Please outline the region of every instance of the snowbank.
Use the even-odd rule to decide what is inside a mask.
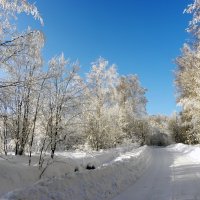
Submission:
[[[180,143],[176,144],[174,144],[167,147],[173,151],[174,151],[174,150],[182,153],[187,155],[188,156],[189,156],[194,159],[195,162],[200,162],[200,146],[198,145],[188,145]]]
[[[7,161],[1,158],[0,159],[0,196],[4,193],[17,188],[20,188],[31,185],[32,184],[37,181],[39,176],[38,167],[33,167],[35,166],[28,167],[28,162],[26,157],[26,159],[23,157],[18,156],[16,157],[9,156]]]
[[[72,199],[77,200],[84,200],[82,199],[93,200],[108,199],[116,195],[122,191],[128,186],[132,184],[143,172],[147,168],[151,161],[151,147],[144,146],[125,153],[119,153],[121,154],[111,160],[106,158],[103,165],[99,165],[97,169],[88,171],[85,171],[67,174],[61,177],[52,178],[48,178],[40,181],[31,186],[29,186],[23,189],[7,193],[1,200],[17,200],[21,199],[26,200],[51,200],[55,199],[64,200]],[[104,158],[107,156],[101,156]]]
[[[81,151],[65,152],[60,152],[56,153],[55,158],[53,163],[48,166],[42,177],[43,178],[61,177],[67,174],[75,172],[74,171],[76,167],[80,171],[84,171],[88,163],[90,163],[96,167],[96,168],[101,166],[104,164],[108,163],[120,155],[126,153],[124,152],[130,151],[137,148],[138,146],[137,144],[133,144],[125,147],[123,146],[116,148],[107,150],[103,150],[99,152],[93,151],[89,151],[85,152]],[[28,166],[28,158],[24,156],[16,156],[10,155],[4,159],[0,158],[0,196],[12,190],[19,189],[33,184],[38,181],[41,171],[38,170],[38,155],[33,155],[31,166]]]

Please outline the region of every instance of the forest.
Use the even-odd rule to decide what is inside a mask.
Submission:
[[[80,73],[81,63],[66,57],[63,53],[59,53],[46,62],[42,55],[42,50],[45,45],[45,36],[42,31],[32,29],[28,27],[21,33],[16,23],[20,14],[30,15],[42,26],[46,26],[36,6],[25,0],[0,0],[0,159],[9,160],[10,154],[20,160],[25,157],[26,163],[30,166],[35,164],[40,172],[39,177],[41,178],[45,171],[54,161],[56,153],[78,151],[91,151],[100,152],[137,144],[139,146],[152,145],[165,146],[177,143],[190,144],[200,144],[200,138],[200,43],[200,2],[196,0],[186,8],[184,12],[192,16],[187,29],[190,35],[188,42],[183,44],[181,55],[175,59],[176,67],[174,74],[174,82],[176,86],[176,103],[181,107],[181,111],[172,113],[171,116],[159,115],[149,115],[146,110],[147,99],[146,94],[148,88],[142,86],[139,77],[135,74],[124,75],[118,74],[117,66],[101,56],[91,62],[90,70],[84,75]],[[95,169],[96,166],[86,166]],[[81,170],[74,166],[76,171]]]

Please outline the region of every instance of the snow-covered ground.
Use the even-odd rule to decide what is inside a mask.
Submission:
[[[38,169],[37,164],[38,159],[37,156],[33,157],[32,165],[29,168],[27,157],[21,157],[9,156],[8,160],[0,159],[0,196],[4,196],[6,192],[10,192],[6,195],[5,199],[79,199],[83,199],[84,194],[87,199],[98,199],[96,196],[100,199],[112,196],[123,190],[126,186],[131,184],[142,172],[147,166],[150,159],[150,148],[145,146],[140,148],[136,145],[126,147],[122,147],[106,151],[96,152],[73,152],[57,153],[56,161],[48,167],[43,176],[42,180],[38,181],[40,172]],[[94,165],[96,169],[88,171],[85,168],[87,164]],[[74,172],[74,168],[78,168],[79,172]],[[10,191],[20,188],[18,191],[11,192]]]
[[[107,151],[87,153],[83,152],[59,153],[56,158],[57,162],[51,165],[45,172],[43,179],[38,181],[38,173],[37,166],[28,167],[23,157],[19,157],[20,162],[16,162],[16,158],[9,158],[9,162],[4,160],[0,160],[0,191],[2,195],[1,200],[66,200],[70,199],[81,200],[85,199],[90,200],[101,200],[105,199],[122,200],[126,199],[143,200],[200,200],[200,146],[191,146],[180,144],[175,144],[164,148],[149,147],[145,146],[138,148],[134,146],[114,149]],[[85,166],[89,163],[95,165],[96,170],[85,170]],[[79,172],[74,172],[75,167],[79,168]],[[20,187],[22,189],[13,190]]]
[[[148,169],[142,177],[134,184],[118,196],[112,200],[174,200],[200,200],[200,148],[197,146],[191,146],[180,144],[175,144],[177,145],[172,145],[166,148],[154,148],[152,155],[152,163]]]
[[[135,144],[131,146],[118,148],[107,151],[95,152],[96,151],[90,152],[83,152],[79,151],[73,152],[65,152],[57,153],[55,158],[53,164],[50,164],[43,175],[43,178],[60,177],[69,173],[73,173],[76,167],[81,172],[89,162],[97,167],[98,167],[114,159],[120,155],[137,147]],[[28,158],[21,156],[13,156],[11,155],[7,157],[3,156],[0,157],[0,197],[4,193],[16,189],[31,185],[39,180],[39,176],[41,172],[38,169],[37,162],[38,164],[38,156],[36,155],[33,156],[31,166],[28,166]],[[5,159],[2,158],[7,158]]]

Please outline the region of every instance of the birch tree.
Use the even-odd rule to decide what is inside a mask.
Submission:
[[[28,15],[32,15],[34,18],[38,20],[43,24],[43,21],[38,11],[36,6],[27,2],[26,0],[19,0],[17,1],[13,0],[9,1],[1,0],[0,3],[0,69],[4,70],[4,67],[7,67],[8,65],[12,65],[13,60],[15,62],[18,57],[18,55],[20,56],[24,51],[26,47],[27,43],[25,45],[25,41],[35,33],[29,29],[28,30],[21,33],[18,32],[15,22],[17,20],[17,16],[21,13],[24,13]],[[1,80],[0,83],[0,87],[2,87],[16,85],[17,83],[12,81],[10,82],[5,81]]]
[[[46,122],[47,122],[46,127],[46,131],[50,141],[49,141],[51,152],[51,157],[52,159],[57,148],[58,143],[65,141],[71,132],[71,126],[78,116],[79,116],[80,112],[79,108],[80,104],[79,99],[81,95],[83,85],[80,77],[78,76],[77,71],[79,70],[79,66],[77,62],[71,63],[65,59],[63,54],[60,55],[53,58],[49,61],[49,72],[52,78],[47,80],[46,85],[46,89],[44,99],[43,115]]]
[[[135,75],[130,75],[126,76],[121,76],[120,79],[119,83],[117,86],[117,91],[118,101],[121,113],[121,124],[122,128],[126,135],[126,137],[134,141],[136,139],[140,140],[141,144],[144,144],[145,140],[145,135],[147,134],[148,126],[147,119],[145,119],[146,115],[146,106],[147,100],[145,96],[146,90],[146,89],[142,87],[137,76]]]
[[[113,65],[109,66],[108,61],[100,57],[96,62],[92,63],[92,68],[87,77],[88,89],[86,93],[86,106],[85,111],[86,127],[85,131],[88,138],[89,143],[94,149],[98,150],[104,148],[108,148],[113,147],[123,142],[126,138],[130,138],[134,141],[137,135],[143,133],[141,124],[142,118],[146,113],[146,101],[145,94],[146,90],[140,86],[140,83],[136,75],[122,76],[121,77],[117,74],[116,67]],[[141,120],[141,122],[137,121],[135,120]],[[135,138],[132,136],[135,135]]]
[[[112,108],[113,102],[112,95],[115,89],[118,74],[117,76],[116,70],[114,65],[110,66],[108,65],[108,61],[100,57],[96,62],[92,63],[91,71],[87,75],[86,81],[88,86],[88,90],[86,92],[86,102],[85,113],[86,127],[85,131],[88,138],[89,143],[93,148],[97,150],[109,147],[113,141],[109,141],[109,138],[111,138],[111,131],[113,130],[111,124],[108,122],[111,122],[111,116],[108,115],[112,113],[111,112],[110,108]]]
[[[182,123],[182,127],[185,132],[186,138],[185,143],[200,143],[200,125],[199,127],[200,121],[200,97],[199,93],[200,83],[200,30],[199,28],[200,4],[199,0],[195,0],[193,3],[189,5],[185,12],[190,13],[193,15],[192,19],[189,24],[187,31],[191,34],[191,39],[190,43],[184,43],[182,50],[182,55],[176,59],[177,66],[176,73],[176,78],[175,82],[176,82],[178,98],[177,99],[178,104],[182,106],[182,111],[181,115]]]

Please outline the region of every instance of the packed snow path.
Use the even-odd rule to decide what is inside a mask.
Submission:
[[[145,173],[133,185],[121,194],[112,200],[200,200],[200,162],[196,159],[194,157],[190,156],[190,152],[184,153],[181,151],[176,150],[178,149],[167,147],[169,148],[154,148],[152,154],[152,163]]]

